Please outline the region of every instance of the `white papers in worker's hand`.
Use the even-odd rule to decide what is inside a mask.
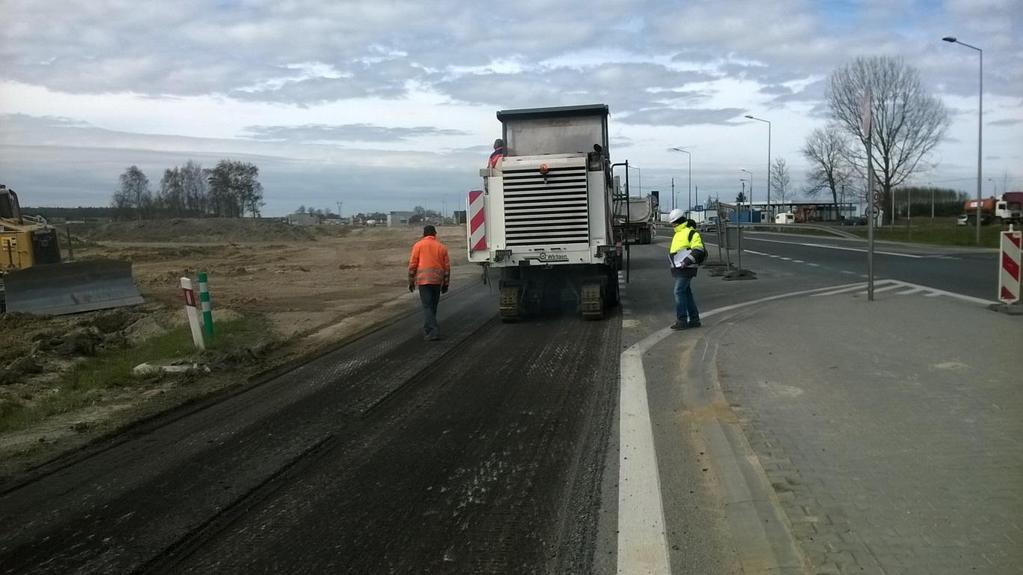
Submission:
[[[684,268],[692,265],[693,258],[686,259],[691,255],[692,251],[688,249],[684,249],[675,253],[671,258],[672,268]]]

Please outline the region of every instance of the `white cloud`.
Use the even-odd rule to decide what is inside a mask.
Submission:
[[[472,186],[480,152],[500,131],[493,112],[498,108],[605,102],[612,108],[613,149],[645,168],[651,182],[678,169],[678,159],[664,149],[683,143],[699,145],[693,168],[706,186],[732,186],[734,166],[766,164],[764,126],[734,125],[746,110],[773,120],[773,150],[799,169],[798,149],[806,133],[823,122],[822,88],[830,71],[858,54],[900,55],[921,71],[924,81],[955,111],[950,137],[935,154],[946,179],[972,169],[951,159],[975,156],[977,53],[939,41],[949,33],[985,48],[985,154],[992,156],[984,171],[1018,170],[1023,148],[1017,129],[1023,118],[1023,51],[1019,34],[1022,13],[1016,0],[949,0],[940,6],[913,0],[871,0],[821,3],[810,0],[688,2],[607,0],[522,0],[510,8],[452,0],[223,2],[98,0],[76,4],[7,0],[0,3],[0,111],[71,119],[79,124],[55,123],[40,128],[46,143],[7,121],[0,123],[0,165],[6,178],[27,155],[19,138],[61,149],[48,160],[72,164],[89,147],[124,151],[145,150],[162,154],[255,154],[281,166],[340,164],[346,169],[463,170]]]

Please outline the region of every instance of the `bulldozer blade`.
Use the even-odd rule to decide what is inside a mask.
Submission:
[[[145,303],[133,281],[131,262],[119,260],[87,260],[67,263],[39,265],[11,272],[5,278],[6,303],[7,313],[18,312],[45,315],[62,315]]]

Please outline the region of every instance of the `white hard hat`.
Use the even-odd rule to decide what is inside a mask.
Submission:
[[[681,219],[685,218],[685,212],[682,210],[677,208],[670,211],[668,218],[669,223],[673,223]]]

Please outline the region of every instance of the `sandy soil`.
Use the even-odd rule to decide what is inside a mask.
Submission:
[[[215,316],[218,308],[265,314],[272,319],[275,331],[284,338],[299,338],[338,323],[352,324],[357,316],[369,314],[387,304],[395,305],[410,299],[406,286],[406,268],[410,247],[420,236],[419,228],[379,228],[342,229],[289,241],[231,241],[221,244],[179,242],[103,241],[77,252],[83,256],[101,255],[132,260],[137,282],[147,299],[156,300],[168,306],[179,305],[178,281],[181,276],[194,277],[198,271],[208,272]],[[466,263],[464,227],[441,227],[437,236],[448,246],[453,266],[453,286],[476,279],[478,268]],[[338,338],[349,334],[344,331],[333,332]]]
[[[269,318],[279,344],[272,353],[230,373],[221,373],[181,386],[165,379],[107,393],[87,409],[56,415],[31,428],[0,434],[0,458],[30,452],[35,463],[152,412],[243,381],[251,374],[333,346],[398,315],[414,311],[419,297],[407,292],[407,260],[411,246],[420,236],[421,228],[349,228],[329,226],[297,228],[280,224],[207,220],[174,220],[73,228],[75,259],[109,257],[132,260],[135,279],[148,303],[143,308],[132,310],[131,320],[145,319],[143,329],[130,332],[125,338],[138,340],[184,321],[178,278],[195,276],[200,271],[208,272],[215,319],[255,314]],[[76,357],[48,357],[30,343],[41,334],[70,332],[96,323],[96,313],[56,318],[8,317],[0,325],[1,370],[17,358],[31,354],[39,360],[41,372],[25,375],[25,380],[0,386],[0,403],[7,397],[23,402],[52,388],[61,371],[74,368]],[[452,288],[478,281],[478,268],[466,262],[464,226],[440,227],[438,237],[448,246],[453,266]],[[0,474],[13,472],[5,465]]]

